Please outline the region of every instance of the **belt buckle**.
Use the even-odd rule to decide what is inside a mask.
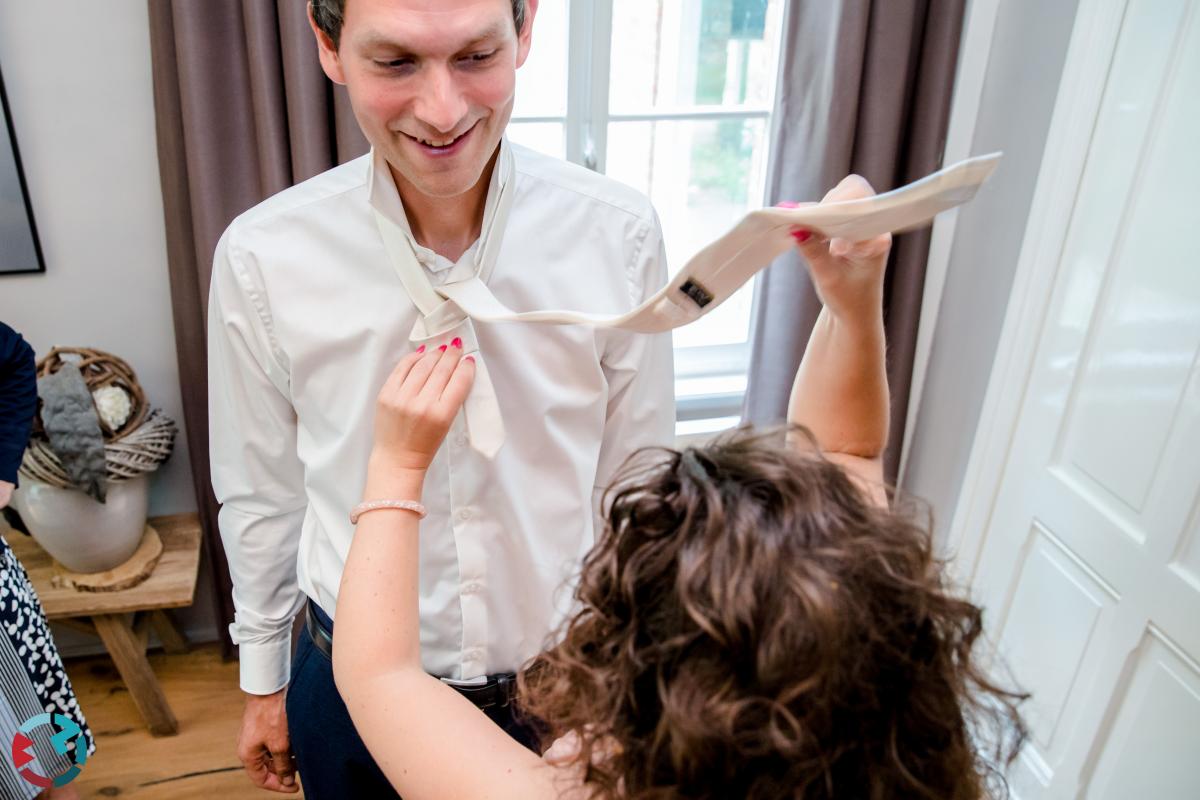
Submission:
[[[460,684],[449,681],[444,681],[481,710],[494,707],[504,708],[512,703],[513,699],[515,683],[515,676],[511,673],[503,673],[488,677],[487,681],[478,685]]]

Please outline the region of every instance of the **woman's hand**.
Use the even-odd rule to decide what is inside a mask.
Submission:
[[[450,345],[426,352],[424,347],[401,360],[382,387],[377,400],[374,445],[370,463],[390,469],[422,472],[427,469],[466,398],[475,375],[474,357],[462,358],[462,342],[456,338]]]
[[[863,312],[876,313],[882,304],[883,280],[892,238],[890,233],[859,242],[852,242],[841,238],[826,239],[811,231],[798,229],[792,233],[808,265],[816,291],[824,304],[835,316],[857,315]],[[824,197],[821,204],[847,201],[874,196],[875,192],[865,179],[857,175],[849,175]],[[794,208],[798,204],[780,204]]]

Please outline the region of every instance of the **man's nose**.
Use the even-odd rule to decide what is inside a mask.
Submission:
[[[414,113],[418,120],[441,133],[451,133],[466,114],[467,105],[451,71],[446,67],[439,65],[427,70],[417,96]]]

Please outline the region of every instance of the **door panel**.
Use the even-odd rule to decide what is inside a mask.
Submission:
[[[1200,542],[1200,199],[1200,28],[1196,0],[1084,0],[1079,15],[1112,20],[1117,30],[1093,127],[1070,132],[1087,155],[1071,208],[1063,210],[1062,250],[1043,253],[1037,266],[1056,275],[1035,350],[1024,355],[1026,385],[973,581],[1001,654],[1019,683],[1035,695],[1025,711],[1033,735],[1012,776],[1019,797],[1200,797],[1200,771],[1194,763],[1200,729]]]

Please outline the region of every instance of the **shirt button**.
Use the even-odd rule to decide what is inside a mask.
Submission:
[[[468,437],[464,434],[460,433],[455,437],[454,441],[457,446],[461,448],[466,446],[468,442]]]
[[[464,594],[476,594],[481,592],[483,587],[479,582],[472,582],[464,585],[462,590]]]
[[[457,516],[458,520],[464,522],[470,519],[472,515],[471,509],[468,506],[467,508],[463,508],[457,512]]]

